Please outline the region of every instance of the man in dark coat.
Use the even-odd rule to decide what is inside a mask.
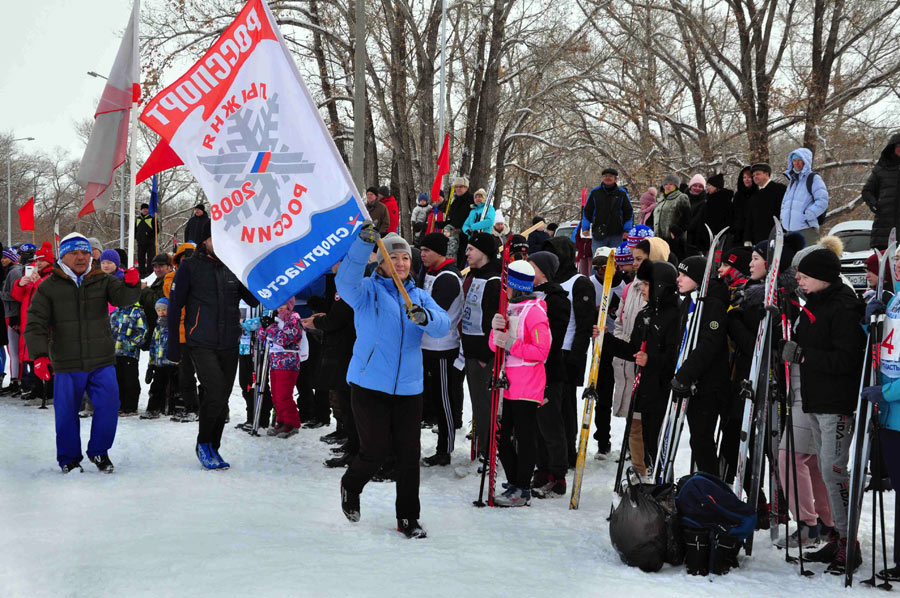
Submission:
[[[773,217],[780,217],[782,199],[786,191],[786,185],[771,180],[771,166],[766,163],[758,163],[751,166],[753,179],[758,189],[749,199],[745,227],[745,242],[754,245],[768,238],[770,232],[774,225]]]
[[[454,181],[454,194],[451,200],[444,220],[446,224],[452,225],[457,232],[459,239],[456,258],[458,268],[464,268],[466,264],[466,249],[468,245],[468,235],[462,232],[462,228],[475,202],[473,193],[469,189],[469,180],[465,177],[457,177]]]
[[[254,308],[260,302],[215,255],[210,234],[210,223],[207,219],[204,229],[199,235],[200,242],[195,253],[181,264],[175,274],[169,298],[169,339],[178,339],[183,314],[186,342],[200,383],[205,391],[201,399],[199,429],[195,454],[206,469],[226,469],[231,466],[222,459],[218,451],[228,411],[228,403],[238,366],[241,329],[239,304],[241,299]],[[174,363],[181,362],[181,344],[170,342],[167,349],[167,358]]]
[[[732,204],[734,194],[732,190],[725,188],[724,176],[720,172],[708,178],[706,186],[707,200],[705,205],[703,221],[711,229],[713,236],[727,226],[731,225],[734,219]],[[733,231],[729,230],[728,235],[734,235]]]
[[[155,253],[157,230],[157,221],[156,217],[149,214],[149,205],[143,202],[140,207],[140,212],[135,222],[135,229],[134,234],[137,247],[137,266],[142,277],[148,276],[150,270],[150,262]]]
[[[891,228],[900,228],[900,133],[896,133],[890,137],[862,190],[862,197],[874,215],[874,219],[870,242],[870,247],[882,250],[886,249]]]
[[[205,226],[209,225],[210,220],[203,204],[199,203],[194,209],[194,215],[190,218],[185,226],[184,233],[184,237],[183,241],[188,241],[199,245],[201,233],[203,232]]]
[[[613,168],[607,168],[602,171],[602,183],[590,191],[588,198],[582,211],[584,218],[591,224],[592,244],[592,256],[599,247],[617,247],[623,239],[623,234],[628,232],[632,228],[633,210],[627,191],[617,183],[618,171]]]

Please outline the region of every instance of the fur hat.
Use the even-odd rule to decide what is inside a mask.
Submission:
[[[461,186],[468,187],[469,185],[469,181],[467,177],[460,176],[453,179],[453,187]]]
[[[668,173],[663,180],[663,185],[669,184],[673,184],[676,188],[680,186],[680,178],[674,173]]]
[[[712,186],[719,190],[724,188],[725,184],[724,177],[722,173],[716,173],[707,179],[707,184]]]

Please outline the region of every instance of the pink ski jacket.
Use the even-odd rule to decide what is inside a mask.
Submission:
[[[505,369],[509,382],[509,388],[504,391],[504,399],[533,401],[543,405],[546,380],[544,363],[548,356],[551,344],[551,337],[545,302],[535,297],[518,302],[510,302],[507,311],[510,332],[515,331],[515,341],[507,353],[505,359]],[[496,352],[497,348],[494,342],[494,332],[492,328],[489,338],[489,345],[492,351]]]

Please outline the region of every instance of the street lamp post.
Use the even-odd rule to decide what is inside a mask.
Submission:
[[[120,246],[124,246],[125,240],[125,168],[124,164],[120,172],[120,223]],[[94,71],[88,71],[87,75],[96,78],[100,78],[108,81],[108,78]]]
[[[18,138],[10,140],[10,147],[7,159],[7,247],[11,246],[11,221],[11,169],[12,147],[12,143],[19,141],[31,141],[36,139],[32,137],[26,137],[24,138]]]

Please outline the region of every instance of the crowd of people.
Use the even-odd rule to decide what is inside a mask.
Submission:
[[[514,234],[482,188],[470,193],[465,177],[455,178],[451,195],[434,203],[421,195],[411,215],[413,244],[398,235],[400,213],[388,187],[370,187],[365,194],[369,217],[347,255],[332,271],[276,310],[266,311],[216,255],[202,204],[188,224],[190,241],[152,258],[153,281],[142,285],[136,269],[123,270],[123,256],[75,233],[61,240],[56,257],[50,245],[3,250],[3,295],[10,380],[0,395],[52,399],[57,419],[57,460],[64,473],[82,468],[77,415],[94,414],[87,455],[101,471],[114,471],[109,456],[118,417],[138,414],[140,350],[149,352],[149,401],[141,418],[199,422],[195,452],[204,469],[225,470],[231,466],[219,453],[235,376],[247,405],[247,418],[237,427],[287,440],[301,431],[337,424],[322,440],[336,446],[327,467],[347,468],[341,480],[341,509],[351,522],[361,518],[360,496],[369,480],[395,480],[397,528],[409,537],[426,537],[419,520],[419,468],[451,465],[463,429],[471,440],[465,459],[486,461],[491,443],[491,397],[495,355],[503,349],[505,378],[498,453],[506,479],[496,505],[515,507],[567,494],[566,476],[576,462],[577,404],[591,342],[603,342],[595,417],[596,459],[628,459],[639,474],[651,475],[669,397],[692,397],[687,411],[692,467],[733,482],[738,466],[742,408],[741,383],[748,377],[757,328],[764,312],[763,282],[770,267],[773,216],[787,232],[777,274],[780,288],[791,297],[784,321],[792,323],[793,339],[779,348],[790,368],[800,499],[787,501],[799,528],[785,543],[824,546],[807,557],[838,569],[846,567],[848,456],[862,366],[866,304],[841,278],[840,241],[820,235],[820,219],[828,206],[828,191],[806,148],[790,153],[784,183],[772,180],[772,167],[761,162],[740,170],[735,191],[726,188],[724,174],[693,175],[684,187],[676,173],[641,195],[635,207],[613,168],[602,171],[602,183],[589,193],[573,236],[562,235],[536,215],[529,237]],[[724,252],[709,283],[696,348],[675,368],[691,305],[703,283],[710,234],[728,228]],[[879,220],[896,197],[900,136],[889,143],[863,194]],[[614,252],[615,270],[608,320],[596,326],[608,253]],[[611,418],[633,415],[624,455],[612,449]],[[867,399],[888,405],[899,396],[889,377],[884,388],[868,390]],[[896,417],[882,409],[886,450],[900,435]],[[436,428],[436,453],[421,458],[421,429]],[[769,524],[769,502],[762,493],[753,499],[762,528]],[[895,304],[874,296],[868,306],[894,314]],[[464,384],[471,399],[471,428],[463,420]],[[502,289],[504,244],[509,248],[506,289]],[[876,256],[867,262],[873,282],[879,276]],[[629,410],[636,367],[642,377]],[[506,292],[507,311],[500,314],[501,292]]]

